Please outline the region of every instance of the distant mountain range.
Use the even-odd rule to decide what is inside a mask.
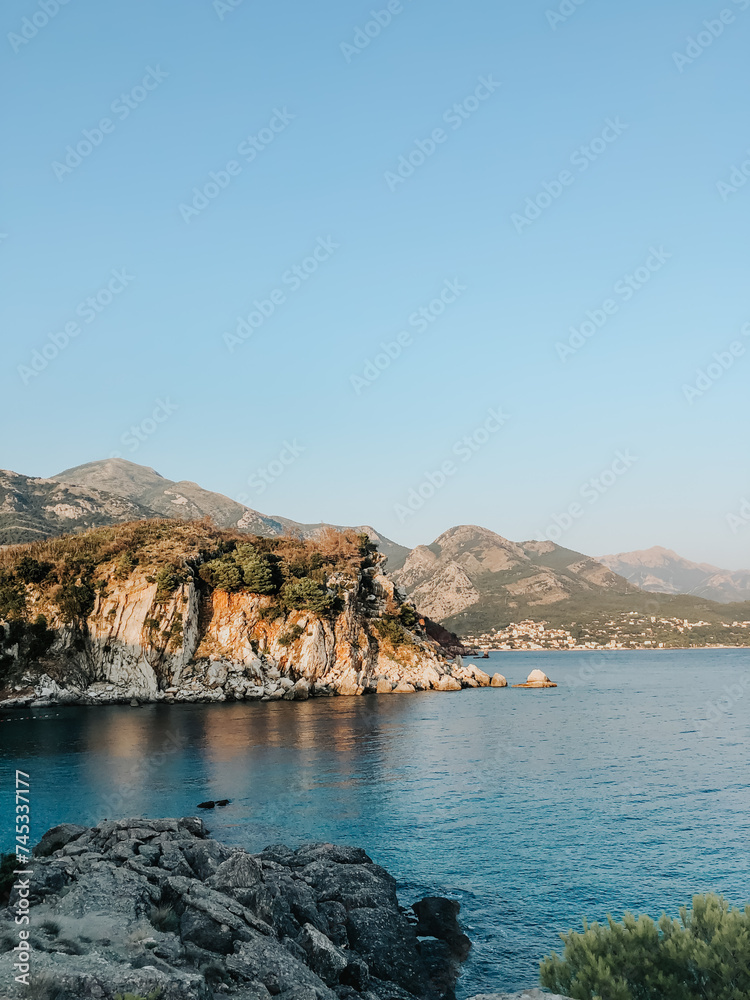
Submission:
[[[723,617],[750,618],[750,606],[723,610],[721,605],[750,600],[750,572],[732,572],[690,562],[663,548],[595,559],[549,542],[531,541],[516,543],[479,526],[452,527],[431,544],[407,549],[368,526],[351,526],[368,533],[388,559],[388,571],[401,591],[428,616],[462,635],[477,634],[527,618],[548,621],[554,625],[605,619],[610,615],[627,612],[721,621]],[[0,545],[26,542],[101,525],[155,517],[198,519],[208,515],[217,526],[272,537],[291,532],[312,538],[325,524],[302,524],[280,516],[268,516],[189,481],[172,482],[150,468],[120,459],[107,459],[66,470],[50,479],[31,478],[11,472],[0,472]]]
[[[685,559],[671,550],[657,546],[646,550],[599,557],[599,561],[644,591],[672,594],[691,594],[722,603],[750,601],[750,571],[727,571],[708,564],[698,564]]]
[[[750,620],[750,605],[736,605],[730,613],[726,606],[693,595],[649,593],[596,560],[550,542],[535,541],[515,543],[479,526],[458,526],[442,534],[432,545],[414,548],[402,567],[390,573],[401,590],[426,614],[457,634],[476,636],[524,619],[543,620],[555,627],[597,624],[605,629],[611,618],[632,612],[647,616],[702,620],[715,624],[728,619]]]
[[[593,559],[549,542],[534,541],[514,543],[484,528],[473,526],[458,526],[444,533],[430,546],[419,546],[411,551],[402,568],[391,573],[398,586],[429,616],[443,622],[466,623],[466,611],[475,628],[486,620],[498,623],[525,618],[533,609],[540,613],[561,603],[585,595],[595,598],[604,593],[639,594],[638,589]]]

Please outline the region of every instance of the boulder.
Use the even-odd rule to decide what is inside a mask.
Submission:
[[[521,688],[552,688],[557,687],[557,684],[552,682],[543,671],[535,668],[528,676],[527,681],[523,684],[514,685],[514,687]]]
[[[508,686],[508,681],[503,675],[499,673],[495,673],[492,678],[490,683],[491,687],[500,688],[504,688]]]
[[[418,919],[416,935],[433,937],[445,942],[454,956],[463,962],[468,956],[471,943],[468,937],[462,932],[458,920],[460,905],[458,901],[442,897],[427,897],[415,903],[412,908]]]
[[[377,682],[376,689],[376,693],[381,694],[387,693],[391,693],[394,687],[393,682],[386,678],[379,678]]]
[[[416,689],[412,684],[405,681],[400,681],[393,690],[393,693],[415,693]]]
[[[87,828],[74,824],[62,824],[50,829],[44,834],[37,845],[33,849],[33,856],[42,858],[47,857],[83,835],[87,832]]]
[[[411,992],[421,993],[426,977],[426,971],[417,950],[416,929],[399,913],[388,912],[381,908],[364,907],[350,910],[347,919],[347,929],[351,947],[365,960],[372,976],[392,982]]]
[[[459,691],[462,687],[460,681],[448,674],[443,674],[439,679],[435,690],[444,691]]]
[[[338,984],[340,975],[350,963],[342,949],[334,945],[329,938],[310,923],[305,923],[296,941],[306,953],[309,967],[329,986],[334,986]]]

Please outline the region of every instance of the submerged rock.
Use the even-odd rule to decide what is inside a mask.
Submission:
[[[220,996],[246,1000],[452,1000],[458,965],[469,945],[457,922],[459,904],[433,896],[413,906],[420,922],[415,926],[398,903],[395,880],[361,849],[314,842],[295,850],[277,844],[254,856],[210,839],[201,819],[188,817],[182,819],[105,821],[92,829],[68,824],[51,829],[37,846],[29,884],[30,936],[35,980],[58,1000],[113,1000],[118,994],[144,996],[157,992],[161,1000],[209,1000]],[[26,987],[12,978],[13,951],[0,953],[0,979],[9,985],[8,1000],[26,997]],[[12,891],[9,908],[0,911],[0,939],[14,938],[17,890]]]

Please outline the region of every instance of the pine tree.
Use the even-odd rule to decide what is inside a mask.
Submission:
[[[750,905],[744,911],[731,908],[724,898],[712,895],[694,897],[692,910],[682,907],[679,920],[663,915],[657,924],[649,917],[626,914],[621,924],[608,917],[608,925],[584,923],[584,932],[561,935],[565,947],[562,959],[555,952],[541,962],[540,979],[544,987],[577,1000],[746,1000],[750,995]]]

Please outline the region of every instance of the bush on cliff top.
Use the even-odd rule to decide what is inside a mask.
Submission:
[[[607,925],[584,923],[584,932],[561,935],[565,946],[562,958],[554,953],[541,963],[540,977],[543,987],[577,1000],[746,1000],[750,995],[750,905],[744,910],[732,909],[722,897],[711,894],[693,897],[692,911],[682,907],[679,920],[663,915],[657,923],[647,916],[625,915],[621,924],[609,918]]]

